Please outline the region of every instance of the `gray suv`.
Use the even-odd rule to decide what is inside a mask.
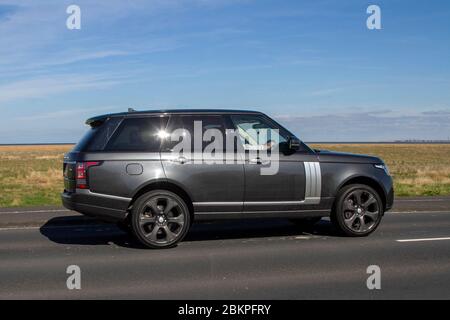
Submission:
[[[193,221],[238,218],[258,218],[277,217],[288,218],[297,223],[314,223],[327,215],[340,233],[350,236],[366,236],[377,228],[385,211],[392,207],[394,198],[392,180],[383,161],[376,157],[332,152],[311,149],[274,120],[260,112],[233,110],[159,110],[102,115],[87,120],[90,129],[76,146],[64,156],[64,191],[61,199],[66,208],[91,216],[118,223],[121,228],[132,233],[144,245],[153,248],[172,247],[183,239]]]

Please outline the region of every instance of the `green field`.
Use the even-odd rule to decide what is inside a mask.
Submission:
[[[62,175],[62,155],[72,147],[68,145],[50,146],[0,146],[0,207],[28,206],[39,205],[60,205],[59,194],[63,188]],[[375,155],[384,159],[388,166],[394,178],[396,195],[406,196],[419,195],[450,195],[450,144],[333,144],[311,145],[316,148]]]

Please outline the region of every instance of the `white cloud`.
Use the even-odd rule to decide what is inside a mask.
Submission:
[[[8,9],[8,15],[0,17],[0,38],[2,42],[0,49],[0,73],[13,75],[15,71],[32,71],[36,69],[42,69],[50,66],[68,64],[81,61],[98,59],[138,53],[146,53],[161,50],[169,50],[177,46],[164,39],[154,38],[151,34],[147,34],[147,40],[144,45],[141,38],[132,34],[128,36],[121,35],[119,41],[115,36],[114,30],[120,30],[120,20],[129,16],[143,14],[150,16],[164,10],[175,9],[182,1],[146,1],[140,0],[126,3],[116,0],[101,2],[96,2],[81,0],[76,2],[82,9],[82,30],[68,31],[65,24],[67,16],[65,9],[71,3],[67,1],[53,1],[43,0],[38,2],[27,0],[13,2],[0,0],[0,5],[11,7],[15,9]]]
[[[0,102],[5,102],[13,100],[44,97],[50,95],[79,90],[94,88],[106,88],[120,83],[121,78],[112,78],[107,76],[95,75],[81,75],[68,74],[64,75],[60,75],[34,78],[32,79],[18,81],[0,86]]]
[[[33,114],[32,115],[20,116],[14,119],[14,121],[29,121],[33,122],[37,120],[44,120],[48,121],[63,120],[72,119],[70,120],[79,119],[83,119],[103,113],[110,113],[123,111],[127,110],[124,108],[120,108],[116,106],[109,106],[97,107],[74,107],[70,109],[66,110],[58,110],[49,112]],[[76,122],[78,124],[82,122]]]
[[[442,110],[423,112],[410,112],[402,114],[401,112],[389,112],[388,110],[347,113],[341,112],[317,115],[306,116],[280,115],[274,117],[279,121],[305,141],[387,141],[411,139],[425,139],[429,140],[438,139],[450,139],[450,109]]]

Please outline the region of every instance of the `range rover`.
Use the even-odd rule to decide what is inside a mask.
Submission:
[[[336,230],[346,236],[366,236],[377,229],[385,212],[392,207],[394,195],[392,179],[384,162],[377,157],[333,152],[310,148],[287,129],[261,112],[236,110],[173,110],[133,111],[97,116],[87,120],[88,131],[75,147],[63,157],[64,191],[61,196],[64,207],[87,215],[117,223],[122,229],[133,234],[141,243],[150,248],[174,247],[186,235],[193,221],[209,220],[277,217],[290,219],[295,223],[314,223],[328,216]]]

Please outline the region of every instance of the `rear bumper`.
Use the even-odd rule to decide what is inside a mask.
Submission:
[[[62,204],[67,209],[76,211],[85,215],[98,218],[109,221],[120,221],[126,219],[128,205],[131,199],[91,193],[89,190],[80,190],[76,192],[65,192],[61,193]]]

